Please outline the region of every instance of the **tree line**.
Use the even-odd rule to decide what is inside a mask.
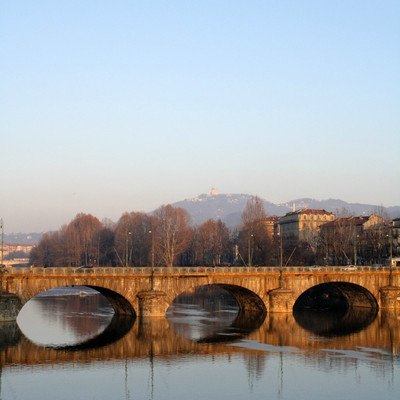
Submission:
[[[93,215],[80,213],[67,225],[62,226],[60,230],[44,234],[38,244],[31,250],[30,263],[36,266],[52,267],[63,266],[77,267],[83,265],[118,267],[171,266],[274,265],[305,265],[335,263],[339,265],[349,263],[354,252],[365,262],[378,262],[388,255],[389,249],[387,230],[384,226],[379,230],[358,237],[354,245],[354,232],[347,232],[344,226],[341,234],[334,237],[324,236],[315,232],[305,241],[283,243],[278,235],[273,235],[265,223],[267,217],[261,200],[257,197],[252,197],[247,203],[243,212],[241,226],[231,231],[221,220],[210,219],[199,225],[192,225],[190,217],[186,210],[168,205],[163,205],[151,215],[141,212],[125,212],[116,224],[106,219],[101,222]]]

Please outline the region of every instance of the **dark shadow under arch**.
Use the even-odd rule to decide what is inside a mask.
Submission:
[[[230,295],[236,302],[238,310],[237,315],[227,324],[219,326],[215,325],[208,334],[197,339],[189,339],[199,343],[224,343],[233,342],[245,337],[261,326],[265,319],[267,312],[263,301],[253,292],[243,287],[227,284],[208,284],[206,285],[200,285],[180,294],[175,298],[177,299],[181,296],[195,296],[196,290],[211,288],[215,288]],[[179,323],[169,321],[170,326],[179,336]]]
[[[104,296],[110,303],[114,309],[115,314],[120,315],[128,315],[133,317],[137,316],[135,311],[133,307],[129,301],[125,298],[116,292],[106,288],[96,286],[86,285],[82,286],[88,287],[95,290]]]
[[[239,312],[236,318],[230,326],[213,335],[208,336],[201,339],[196,342],[201,343],[227,343],[236,341],[243,338],[247,336],[252,332],[257,329],[261,326],[265,319],[265,315],[258,312],[240,311]]]
[[[330,282],[317,285],[309,289],[299,296],[294,305],[294,309],[304,308],[321,310],[332,309],[340,309],[345,310],[356,307],[378,310],[379,307],[376,298],[366,289],[359,285],[347,282]]]
[[[378,309],[355,307],[350,307],[347,309],[331,310],[319,310],[313,309],[295,308],[293,311],[293,315],[297,323],[306,330],[314,334],[325,337],[336,337],[345,336],[359,332],[369,326],[375,319],[378,313]]]
[[[133,326],[136,319],[135,317],[128,315],[122,315],[114,314],[114,315],[109,325],[99,335],[79,344],[67,346],[60,346],[54,347],[55,350],[66,351],[78,351],[98,348],[106,346],[118,341],[123,337],[130,331]]]
[[[224,289],[233,296],[236,300],[238,304],[239,308],[241,312],[252,312],[259,313],[265,317],[267,310],[265,304],[259,296],[253,292],[243,287],[229,284],[213,284],[213,286],[217,286]]]

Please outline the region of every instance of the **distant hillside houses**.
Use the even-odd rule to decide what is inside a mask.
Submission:
[[[28,258],[31,251],[34,246],[33,244],[20,244],[14,243],[10,244],[6,243],[3,246],[2,251],[4,260],[7,260],[15,258]]]

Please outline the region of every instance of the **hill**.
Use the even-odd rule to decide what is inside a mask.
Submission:
[[[184,200],[171,204],[175,207],[180,207],[188,211],[192,218],[193,224],[199,224],[204,222],[209,219],[221,219],[228,227],[233,228],[237,227],[240,223],[242,214],[247,202],[252,196],[248,194],[218,194],[214,189],[206,194],[202,194],[194,198]],[[386,207],[381,206],[357,203],[348,203],[342,200],[337,199],[319,200],[308,198],[301,198],[283,203],[275,204],[264,199],[262,199],[265,211],[270,216],[274,215],[278,216],[282,216],[291,211],[295,208],[297,210],[306,208],[317,209],[324,209],[328,211],[333,212],[338,216],[344,210],[352,215],[369,215],[373,213],[386,216],[391,219],[400,217],[400,206]],[[43,233],[17,233],[15,234],[4,234],[4,243],[37,244]]]
[[[230,227],[234,227],[240,224],[241,216],[247,202],[252,196],[247,194],[217,194],[214,190],[206,194],[202,194],[194,198],[184,200],[171,204],[175,207],[181,207],[188,211],[192,218],[194,224],[198,224],[210,219],[220,219]],[[400,206],[388,207],[387,208],[375,205],[355,203],[348,203],[342,200],[335,199],[319,200],[308,198],[302,198],[279,204],[275,204],[261,198],[267,215],[273,215],[282,216],[294,209],[297,210],[306,208],[321,209],[339,214],[344,210],[352,215],[369,215],[372,213],[385,214],[390,218],[395,218],[400,217]]]

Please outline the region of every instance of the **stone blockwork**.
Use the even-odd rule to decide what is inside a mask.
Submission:
[[[281,288],[280,288],[269,291],[269,312],[288,312],[292,310],[293,304],[293,291],[289,289]]]
[[[135,269],[131,269],[127,272],[103,273],[94,271],[89,274],[80,274],[61,268],[55,268],[49,273],[38,273],[34,271],[18,274],[7,274],[3,280],[3,292],[7,291],[16,295],[23,304],[38,294],[52,288],[75,285],[93,287],[106,296],[111,302],[116,312],[120,314],[155,316],[163,315],[168,307],[179,294],[203,285],[217,285],[225,289],[235,297],[242,311],[271,312],[291,312],[297,299],[310,288],[323,284],[333,284],[338,287],[348,301],[357,307],[370,307],[372,303],[385,308],[391,303],[385,300],[388,295],[380,290],[388,285],[389,274],[385,271],[313,271],[283,272],[282,287],[285,291],[280,288],[280,271],[267,271],[258,268],[241,272],[220,272],[216,269],[209,273],[189,273],[175,268],[172,273],[165,269],[165,274],[160,267],[153,277],[148,273],[135,273]],[[393,284],[400,287],[400,271],[393,271]],[[154,297],[155,292],[163,294]]]
[[[397,310],[400,311],[400,287],[388,286],[387,286],[380,289],[381,296],[381,300],[382,308],[389,309]]]
[[[164,299],[166,295],[164,292],[151,290],[149,291],[144,291],[140,292],[137,296],[139,300],[139,315],[142,317],[149,317],[147,316],[156,317],[161,317],[165,315],[167,306],[168,306]]]
[[[21,302],[17,296],[12,294],[2,294],[0,297],[0,322],[12,321],[16,319],[21,308],[22,307]]]

